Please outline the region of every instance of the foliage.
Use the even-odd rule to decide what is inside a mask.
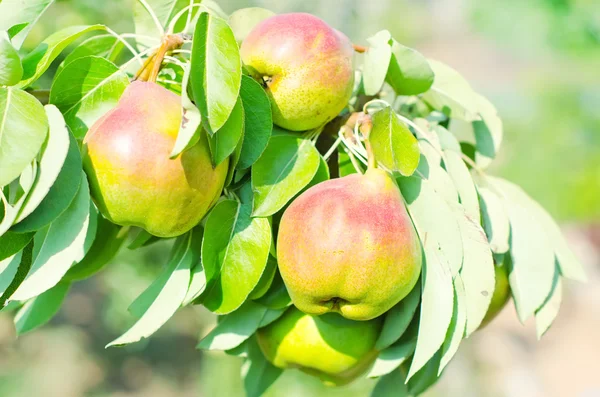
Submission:
[[[223,196],[198,226],[176,239],[169,259],[159,276],[129,307],[136,320],[130,329],[107,346],[130,344],[149,337],[183,305],[200,304],[220,315],[218,325],[197,347],[244,357],[242,374],[248,395],[260,396],[282,372],[265,360],[253,337],[257,329],[276,321],[291,303],[276,266],[275,249],[278,219],[285,208],[303,190],[330,177],[365,171],[368,154],[352,114],[363,112],[372,119],[372,149],[381,167],[394,175],[421,240],[425,262],[419,286],[387,314],[377,345],[379,356],[367,376],[381,378],[372,395],[386,396],[393,392],[416,396],[436,381],[464,339],[477,330],[486,313],[494,288],[494,256],[504,256],[515,306],[521,322],[535,316],[539,337],[549,328],[559,311],[563,279],[586,280],[581,268],[549,214],[516,185],[486,173],[502,143],[502,124],[492,104],[476,92],[455,70],[395,41],[387,30],[371,37],[359,71],[360,81],[346,110],[329,124],[315,130],[295,134],[273,126],[270,103],[263,86],[245,74],[239,53],[239,44],[254,24],[273,13],[257,8],[237,10],[229,19],[213,1],[148,0],[135,4],[135,34],[120,35],[103,25],[73,26],[54,33],[27,54],[17,52],[30,29],[53,1],[29,0],[30,6],[22,10],[18,2],[6,0],[0,4],[0,178],[0,304],[18,303],[14,326],[21,334],[44,324],[56,313],[72,283],[101,271],[131,233],[129,249],[144,247],[158,239],[144,232],[112,224],[96,210],[81,163],[80,144],[90,126],[115,105],[139,65],[157,50],[162,34],[181,34],[185,40],[181,49],[171,53],[158,77],[167,88],[181,94],[183,120],[172,156],[177,157],[207,133],[214,165],[229,160],[230,172]],[[67,47],[71,51],[52,78],[48,105],[40,103],[31,87],[53,72],[48,68]]]

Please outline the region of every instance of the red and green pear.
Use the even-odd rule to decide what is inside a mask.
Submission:
[[[354,83],[353,56],[353,45],[346,36],[315,16],[303,13],[293,13],[273,16],[262,21],[254,28],[244,40],[241,47],[242,60],[253,76],[266,84],[267,92],[271,100],[274,124],[293,131],[303,131],[321,126],[339,114],[347,104],[351,96]]]
[[[294,305],[303,312],[314,315],[336,312],[350,320],[370,320],[384,313],[405,297],[413,289],[421,273],[422,256],[420,243],[395,180],[385,171],[375,168],[369,168],[364,175],[354,174],[320,183],[310,188],[293,201],[283,214],[278,233],[277,254],[280,272]]]
[[[382,318],[359,322],[346,319],[335,313],[331,313],[320,316],[312,316],[303,313],[291,306],[282,317],[266,327],[257,330],[257,338],[260,348],[267,359],[274,365],[281,368],[297,368],[307,373],[318,377],[325,383],[332,386],[337,386],[349,383],[365,372],[375,359],[378,353],[375,348],[375,344],[382,328],[383,322]]]
[[[84,140],[84,167],[89,178],[92,196],[103,215],[115,224],[138,226],[159,237],[173,237],[183,234],[199,223],[221,194],[228,169],[228,161],[213,168],[207,137],[203,135],[199,142],[174,159],[169,159],[182,121],[181,102],[180,97],[156,83],[137,81],[128,86],[116,106],[93,125]]]

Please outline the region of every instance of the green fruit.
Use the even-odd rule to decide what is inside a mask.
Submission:
[[[316,315],[337,311],[349,320],[367,320],[380,316],[401,300],[413,289],[420,275],[422,259],[420,242],[406,209],[400,192],[394,180],[383,170],[372,168],[363,175],[355,174],[321,183],[312,187],[295,199],[283,214],[278,232],[277,255],[280,271],[294,305],[306,313]]]
[[[303,13],[292,13],[273,16],[262,21],[254,28],[244,40],[241,47],[242,60],[253,76],[266,84],[267,92],[271,100],[274,124],[293,131],[300,131],[312,129],[324,124],[339,114],[347,104],[351,96],[354,83],[353,56],[353,46],[349,39],[317,17]]]
[[[488,324],[498,315],[508,302],[511,294],[508,276],[508,270],[505,264],[502,263],[495,265],[495,286],[490,305],[482,322],[480,328],[484,327]]]
[[[382,327],[383,319],[379,318],[362,322],[351,321],[333,313],[317,316],[308,315],[291,306],[282,317],[266,327],[258,330],[257,335],[259,345],[266,358],[274,365],[281,368],[297,368],[307,373],[318,377],[328,385],[341,385],[349,383],[366,371],[378,354],[374,347]]]
[[[182,121],[181,102],[180,97],[155,83],[135,81],[127,88],[116,106],[93,125],[84,141],[85,146],[84,167],[89,178],[92,196],[102,214],[113,223],[141,227],[157,237],[173,237],[187,232],[200,221],[220,196],[228,169],[228,161],[213,169],[207,137],[203,135],[198,143],[174,159],[169,159]]]

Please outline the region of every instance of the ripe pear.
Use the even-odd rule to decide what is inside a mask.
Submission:
[[[271,100],[274,123],[283,128],[294,131],[301,131],[315,128],[329,121],[339,114],[347,104],[352,94],[354,82],[353,57],[353,45],[345,35],[326,24],[323,20],[306,13],[280,14],[263,20],[254,28],[244,40],[241,47],[241,56],[244,63],[253,76],[266,85],[267,92]]]
[[[374,347],[382,327],[383,319],[379,318],[368,321],[359,322],[346,319],[335,313],[331,313],[320,316],[313,316],[305,314],[292,306],[286,311],[282,317],[266,327],[258,330],[257,337],[260,348],[267,359],[274,365],[281,368],[297,368],[307,373],[318,377],[327,384],[334,386],[346,384],[360,376],[371,364],[376,358],[378,353]]]
[[[306,313],[316,315],[335,311],[352,320],[367,320],[380,316],[401,300],[413,289],[420,275],[422,259],[420,242],[394,179],[385,171],[375,168],[369,168],[364,175],[354,174],[320,183],[310,188],[293,201],[283,214],[278,233],[277,255],[281,274],[291,298],[296,307]]]
[[[172,237],[180,235],[191,229],[202,219],[218,198],[223,188],[228,168],[227,161],[214,168],[212,164],[207,137],[203,135],[199,142],[174,159],[169,159],[182,121],[180,97],[155,83],[136,81],[127,87],[116,107],[108,112],[91,127],[84,141],[84,167],[89,178],[92,197],[103,215],[115,224],[138,226],[159,237]]]
[[[495,264],[495,287],[489,307],[484,318],[481,323],[480,328],[484,327],[490,323],[501,311],[505,307],[509,300],[511,293],[508,276],[508,270],[505,264]]]

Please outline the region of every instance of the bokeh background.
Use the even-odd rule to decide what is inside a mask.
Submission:
[[[355,43],[366,44],[365,39],[380,29],[389,29],[395,38],[431,57],[452,65],[497,106],[505,126],[504,144],[492,172],[517,182],[557,218],[590,277],[587,285],[569,283],[560,314],[553,328],[537,343],[533,323],[520,324],[511,305],[489,326],[466,341],[440,381],[426,396],[472,397],[600,397],[600,2],[596,0],[274,0],[217,0],[226,12],[249,6],[262,6],[277,12],[306,11],[317,15],[348,35]],[[203,353],[195,349],[198,338],[214,327],[215,317],[201,308],[184,308],[149,340],[123,348],[104,349],[105,344],[115,338],[134,321],[125,309],[153,279],[167,259],[169,241],[134,252],[125,250],[98,276],[73,286],[61,311],[47,326],[16,339],[10,314],[0,312],[0,396],[15,397],[134,397],[243,396],[239,359],[219,353]],[[74,24],[105,23],[120,32],[133,31],[129,0],[57,0],[31,33],[25,45],[31,48],[53,31]],[[317,380],[296,371],[287,371],[270,390],[268,396],[368,396],[375,383],[368,379],[340,389],[325,389]]]

